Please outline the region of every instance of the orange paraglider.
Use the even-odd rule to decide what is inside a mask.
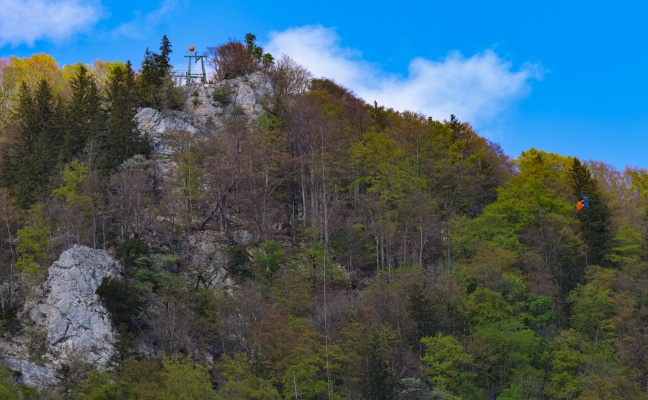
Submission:
[[[193,45],[189,47],[189,51],[193,52],[195,49],[195,48]]]

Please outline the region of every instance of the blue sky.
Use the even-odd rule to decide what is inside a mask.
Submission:
[[[588,160],[605,161],[620,170],[627,166],[648,168],[648,52],[643,48],[648,41],[648,1],[605,2],[593,0],[529,2],[515,1],[375,1],[370,3],[346,1],[273,1],[147,0],[132,1],[96,0],[4,0],[0,12],[0,57],[24,57],[43,52],[52,55],[61,65],[82,62],[131,60],[136,67],[140,66],[146,46],[157,51],[162,35],[167,34],[173,45],[172,61],[179,69],[186,68],[183,57],[191,44],[200,52],[233,39],[243,39],[248,31],[257,35],[258,43],[277,57],[286,54],[318,76],[330,77],[369,102],[421,113],[443,121],[453,112],[460,120],[470,122],[478,133],[496,142],[513,158],[531,147]]]

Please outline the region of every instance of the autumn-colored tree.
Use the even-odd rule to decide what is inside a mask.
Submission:
[[[215,47],[208,47],[209,58],[208,59],[209,64],[214,68],[214,80],[219,81],[235,78],[252,73],[260,69],[266,69],[271,66],[274,61],[273,57],[267,53],[263,53],[263,49],[255,44],[256,36],[252,34],[248,33],[244,43],[232,39],[228,42]]]

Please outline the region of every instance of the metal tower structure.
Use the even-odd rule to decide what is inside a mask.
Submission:
[[[183,57],[188,58],[188,67],[186,75],[186,84],[194,83],[194,79],[199,80],[199,82],[203,84],[207,84],[206,73],[204,59],[208,56],[204,55],[200,55],[196,52],[193,54],[186,55]],[[200,62],[201,68],[201,72],[192,73],[192,60],[194,64]],[[190,46],[188,51],[193,51],[195,50],[194,46]]]

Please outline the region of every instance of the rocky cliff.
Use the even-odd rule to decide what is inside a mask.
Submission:
[[[113,353],[114,331],[109,319],[108,313],[95,292],[105,278],[119,278],[120,267],[105,251],[93,249],[83,246],[75,246],[63,253],[57,261],[52,264],[48,271],[48,278],[42,285],[35,289],[33,298],[26,302],[21,320],[25,328],[13,337],[0,339],[0,365],[20,373],[25,383],[35,385],[52,378],[57,365],[68,362],[72,359],[95,365],[106,364]]]
[[[256,72],[250,75],[209,85],[197,84],[185,87],[187,101],[181,111],[173,111],[167,110],[161,111],[150,108],[141,108],[136,117],[140,131],[152,138],[153,154],[166,155],[171,153],[168,143],[169,137],[178,132],[188,132],[199,137],[205,137],[211,133],[216,133],[224,126],[223,119],[233,115],[240,115],[252,121],[263,113],[262,102],[273,94],[272,86],[269,78],[260,72]]]

